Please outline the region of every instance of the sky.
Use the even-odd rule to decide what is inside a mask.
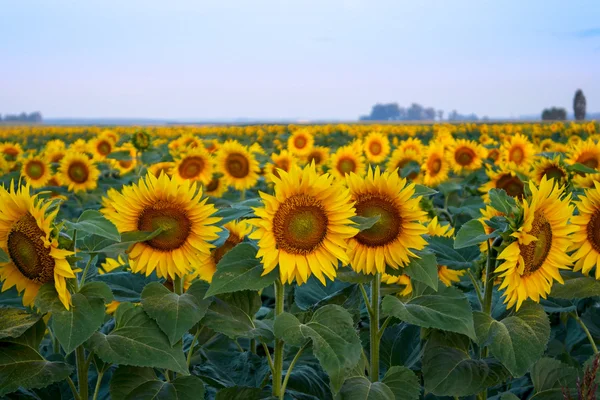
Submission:
[[[186,120],[271,119],[352,120],[369,113],[373,103],[394,101],[405,107],[415,102],[448,112],[452,110],[492,117],[515,117],[528,114],[539,115],[544,107],[561,106],[572,112],[573,92],[581,87],[587,99],[588,111],[600,111],[600,2],[596,0],[559,1],[553,0],[420,0],[416,1],[388,0],[88,0],[25,0],[1,2],[0,11],[0,114],[40,110],[46,118],[158,118]]]

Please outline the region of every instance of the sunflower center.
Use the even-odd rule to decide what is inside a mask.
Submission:
[[[579,157],[578,156],[577,162],[578,162],[590,168],[595,169],[599,166],[598,159],[592,154],[584,154]]]
[[[522,197],[524,193],[524,185],[522,181],[518,177],[510,175],[511,174],[507,174],[502,176],[497,180],[496,184],[496,188],[505,190],[507,194],[513,197]]]
[[[4,153],[5,157],[8,161],[15,161],[19,153],[17,149],[8,147],[10,148],[8,148],[4,149]]]
[[[249,173],[250,167],[249,161],[243,154],[237,153],[232,153],[227,156],[226,163],[226,167],[229,174],[238,179],[246,177]]]
[[[528,245],[519,245],[520,251],[525,263],[524,271],[524,275],[527,276],[535,272],[541,268],[549,253],[552,245],[552,229],[550,224],[542,213],[538,211],[535,213],[531,231],[529,233],[537,238],[537,240],[532,242]]]
[[[181,177],[185,179],[189,179],[196,178],[200,174],[201,174],[204,169],[205,165],[204,161],[201,157],[194,156],[188,157],[183,160],[178,169]]]
[[[119,163],[120,167],[127,169],[127,168],[131,167],[133,163],[133,159],[129,159],[127,160],[119,160]]]
[[[455,153],[455,160],[459,165],[463,166],[467,166],[471,164],[475,158],[476,156],[475,152],[471,149],[466,147],[462,147],[462,148],[457,149]]]
[[[382,147],[380,143],[378,142],[371,142],[369,146],[369,151],[374,155],[379,155],[382,151]]]
[[[111,153],[112,147],[110,143],[106,141],[102,141],[97,145],[97,149],[98,153],[104,156],[105,156]]]
[[[296,148],[302,149],[303,148],[307,145],[307,141],[305,137],[303,136],[297,136],[294,140],[294,144]]]
[[[88,180],[89,174],[88,168],[85,163],[78,161],[71,163],[68,169],[68,175],[71,180],[77,183],[84,183]]]
[[[524,156],[524,152],[522,148],[520,147],[516,147],[511,150],[509,159],[511,160],[509,161],[514,161],[515,163],[520,164],[523,160]]]
[[[430,159],[428,163],[429,171],[432,176],[433,176],[437,175],[440,171],[442,167],[442,162],[441,158],[437,157],[433,157],[435,158]]]
[[[172,251],[182,246],[186,241],[191,231],[191,222],[186,213],[171,202],[159,201],[158,202],[144,209],[141,213],[138,220],[138,230],[151,232],[160,228],[162,231],[159,235],[145,242],[151,247],[159,251]]]
[[[51,162],[56,163],[61,161],[64,156],[64,153],[60,152],[58,152],[53,154],[52,154],[51,158]]]
[[[313,252],[323,241],[327,233],[328,219],[322,204],[319,200],[312,196],[304,194],[299,194],[291,197],[281,204],[274,217],[273,222],[273,229],[276,242],[278,248],[292,254],[307,254]]]
[[[558,167],[554,166],[550,166],[543,171],[543,175],[550,179],[550,178],[554,179],[558,181],[562,180],[565,176],[563,170]]]
[[[379,220],[370,228],[359,232],[355,237],[358,242],[369,247],[375,247],[384,246],[396,240],[401,232],[402,218],[398,210],[390,199],[377,194],[363,194],[357,200],[355,206],[357,215],[368,218],[375,217],[379,217]]]
[[[594,213],[590,219],[586,227],[587,235],[588,240],[596,252],[600,252],[600,210]]]
[[[206,187],[206,191],[208,192],[212,192],[216,190],[218,188],[219,184],[219,180],[217,179],[212,179],[208,184]]]
[[[45,168],[43,163],[39,161],[32,161],[27,164],[26,170],[27,176],[33,179],[40,179],[43,175],[45,171]]]
[[[242,242],[242,239],[238,236],[230,232],[230,235],[223,245],[213,251],[212,254],[215,264],[218,264],[224,255],[232,249],[238,244]]]
[[[495,161],[499,158],[500,154],[498,150],[499,149],[491,149],[488,153],[488,158],[494,161]]]
[[[338,169],[341,173],[345,174],[347,173],[354,172],[356,167],[355,161],[349,158],[342,158],[338,163]]]
[[[8,236],[7,244],[9,256],[19,271],[30,280],[42,284],[53,280],[55,263],[54,259],[50,254],[50,249],[46,248],[42,239],[45,235],[43,231],[39,228],[35,219],[32,215],[28,213],[19,219],[13,226]]]
[[[316,151],[314,152],[312,152],[308,157],[308,162],[309,164],[313,162],[313,160],[315,164],[318,165],[322,162],[322,158],[320,153]]]

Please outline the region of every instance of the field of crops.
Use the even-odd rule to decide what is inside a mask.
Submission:
[[[0,126],[0,399],[112,399],[325,400],[330,399],[405,400],[445,398],[495,399],[595,399],[600,339],[600,183],[600,127],[594,122],[536,124],[342,125],[304,125],[117,127]]]

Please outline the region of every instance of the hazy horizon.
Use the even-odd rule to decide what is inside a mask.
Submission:
[[[571,113],[574,91],[580,87],[586,96],[588,112],[600,112],[600,3],[590,0],[570,4],[560,1],[533,0],[524,4],[514,0],[501,3],[465,1],[314,1],[291,2],[271,1],[202,2],[184,1],[168,4],[161,1],[36,1],[4,3],[0,19],[0,115],[41,110],[45,118],[123,118],[169,120],[272,120],[295,119],[318,120],[353,120],[369,112],[374,103],[395,102],[407,107],[413,102],[443,110],[494,118],[517,118],[524,115],[539,115],[544,107],[559,106]]]

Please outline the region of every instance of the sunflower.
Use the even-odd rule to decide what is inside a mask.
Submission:
[[[384,273],[387,265],[395,269],[402,267],[409,263],[409,257],[417,257],[413,251],[423,249],[427,243],[422,237],[428,230],[417,221],[425,217],[425,212],[421,211],[419,204],[421,197],[413,197],[415,190],[414,184],[407,184],[405,179],[400,178],[396,171],[381,173],[378,167],[374,170],[369,169],[366,177],[362,178],[355,174],[350,174],[347,178],[347,183],[356,208],[357,215],[364,217],[379,217],[378,221],[370,228],[360,232],[348,242],[348,252],[353,270],[367,274]]]
[[[486,235],[490,234],[495,230],[485,222],[490,220],[494,217],[504,216],[504,213],[497,210],[490,205],[487,205],[483,208],[479,210],[482,216],[478,219],[483,226]],[[493,239],[489,239],[488,242],[481,243],[479,247],[481,252],[487,252],[487,244],[489,241],[490,247],[493,242]]]
[[[183,276],[206,263],[213,245],[207,242],[218,238],[220,228],[212,225],[221,219],[212,216],[216,211],[214,205],[206,204],[207,198],[202,199],[202,190],[197,190],[196,183],[180,182],[163,174],[158,178],[150,173],[137,183],[124,187],[121,193],[112,193],[105,202],[106,206],[101,210],[108,219],[115,224],[119,232],[140,231],[152,232],[160,228],[162,232],[152,239],[132,245],[128,251],[133,272],[143,272],[148,276],[156,269],[159,277],[174,279],[175,276]]]
[[[24,152],[20,144],[8,142],[3,142],[5,143],[0,143],[0,152],[4,157],[8,161],[16,161],[19,156]]]
[[[87,154],[88,150],[88,146],[89,147],[87,143],[84,139],[77,139],[75,142],[71,143],[71,144],[68,149],[69,152],[74,152],[78,153]]]
[[[420,139],[416,138],[410,138],[401,141],[398,145],[396,150],[404,152],[412,151],[417,157],[421,158],[425,153],[425,147],[422,143]]]
[[[600,144],[596,143],[590,139],[586,141],[573,146],[567,157],[566,162],[571,165],[574,164],[579,163],[593,169],[600,169]]]
[[[483,198],[487,202],[489,197],[487,193],[492,189],[502,189],[509,195],[513,197],[522,198],[524,194],[525,184],[521,179],[515,170],[509,169],[502,169],[495,171],[488,169],[486,172],[490,180],[480,188],[480,191],[484,193]]]
[[[464,270],[454,270],[442,265],[438,265],[438,277],[441,282],[446,286],[452,286],[452,282],[459,282],[461,277],[467,272]]]
[[[481,166],[483,161],[487,156],[487,149],[476,142],[464,139],[459,139],[452,144],[448,150],[449,159],[453,172],[457,174],[478,170]]]
[[[309,131],[305,129],[301,129],[296,131],[289,136],[287,146],[289,151],[294,154],[300,157],[304,157],[308,155],[312,149],[314,144],[314,137]]]
[[[241,191],[252,188],[256,184],[258,180],[260,168],[258,163],[255,158],[248,150],[245,146],[234,140],[229,140],[222,145],[218,152],[216,162],[219,172],[223,173],[223,179],[226,184],[233,187],[237,190]]]
[[[336,151],[330,159],[329,167],[330,169],[330,173],[336,178],[344,181],[346,174],[353,173],[363,176],[365,172],[365,161],[364,157],[361,153],[357,153],[351,145],[341,147]]]
[[[564,188],[557,185],[552,181],[544,177],[538,187],[532,182],[528,183],[532,194],[531,201],[524,200],[521,204],[523,211],[523,219],[518,230],[511,235],[517,239],[509,244],[498,256],[498,260],[503,260],[495,270],[502,282],[499,289],[506,289],[504,296],[509,308],[516,305],[517,311],[523,302],[529,298],[537,302],[549,294],[554,280],[563,283],[560,273],[560,269],[567,269],[572,261],[567,251],[571,244],[570,234],[575,230],[575,226],[568,223],[573,214],[574,208],[570,203],[570,195],[564,196]]]
[[[595,276],[597,280],[600,280],[600,248],[600,183],[595,182],[593,188],[585,191],[585,196],[580,196],[579,200],[575,203],[579,214],[571,219],[576,229],[572,237],[573,241],[572,250],[577,250],[573,255],[573,259],[576,260],[574,268],[575,272],[580,270],[587,275],[595,267]]]
[[[58,248],[58,239],[52,236],[54,218],[58,212],[58,208],[48,214],[52,201],[44,201],[30,194],[30,185],[17,189],[11,188],[10,192],[0,187],[0,247],[9,255],[9,261],[5,263],[0,263],[0,279],[3,283],[2,292],[16,285],[17,292],[23,292],[23,304],[27,306],[32,304],[41,286],[46,283],[53,282],[61,302],[66,309],[70,308],[71,296],[67,288],[66,279],[75,278],[74,272],[66,259],[72,252]]]
[[[533,169],[532,176],[534,181],[539,184],[544,176],[548,179],[554,179],[560,185],[564,185],[568,179],[568,175],[567,171],[563,165],[561,161],[560,156],[556,156],[552,159],[542,157],[534,164]]]
[[[204,184],[210,182],[213,174],[214,165],[212,157],[203,147],[196,147],[181,154],[179,158],[175,160],[174,166],[172,170],[172,174],[175,179],[182,181],[186,180],[199,181]]]
[[[512,163],[519,168],[526,169],[534,159],[535,155],[535,146],[529,141],[527,137],[519,133],[516,134],[508,137],[504,142],[500,150],[501,160],[502,162],[507,164]]]
[[[106,258],[98,270],[99,275],[103,275],[114,271],[120,268],[127,266],[128,262],[127,263],[120,254],[117,259],[110,258]]]
[[[404,286],[403,290],[399,290],[396,294],[401,297],[412,295],[413,289],[410,277],[407,275],[402,275],[396,276],[383,273],[382,276],[381,282],[385,284],[392,285],[397,285]]]
[[[329,159],[329,148],[322,146],[314,146],[311,151],[306,157],[307,164],[314,162],[317,168],[321,168],[327,164]]]
[[[66,149],[63,147],[64,148],[52,147],[47,147],[44,151],[44,156],[48,162],[53,163],[59,163],[64,157],[67,153]]]
[[[128,152],[129,156],[126,158],[118,160],[112,160],[112,166],[119,171],[120,175],[124,175],[134,170],[138,163],[137,158],[137,151],[135,147],[130,143],[126,143],[115,151],[122,152]]]
[[[99,171],[95,164],[84,154],[80,153],[70,152],[62,159],[59,168],[60,180],[67,186],[70,191],[78,192],[92,190],[96,188],[99,175]]]
[[[423,180],[424,184],[431,187],[435,187],[441,183],[448,179],[448,174],[450,166],[445,156],[444,144],[439,142],[432,142],[428,148],[425,160],[420,170],[424,171],[424,176]]]
[[[211,251],[211,255],[207,263],[202,266],[198,269],[198,277],[206,281],[211,282],[215,271],[216,271],[217,265],[224,255],[232,249],[238,244],[242,242],[247,235],[251,232],[252,226],[246,221],[232,221],[222,226],[229,232],[229,235],[225,242],[220,246]]]
[[[176,163],[172,162],[159,162],[148,167],[148,172],[152,173],[154,176],[158,177],[163,173],[164,173],[170,176],[172,175],[172,171]]]
[[[203,186],[204,193],[208,196],[212,197],[217,198],[221,197],[227,191],[228,187],[223,180],[221,176],[213,175],[211,181],[207,184]]]
[[[115,147],[115,143],[111,137],[102,135],[93,139],[88,142],[88,153],[92,154],[92,155],[95,160],[103,160],[113,151]]]
[[[21,174],[30,184],[32,188],[40,188],[46,186],[52,175],[50,166],[42,157],[36,156],[30,156],[22,161]]]
[[[271,163],[268,167],[267,179],[271,175],[279,178],[279,174],[278,170],[282,170],[288,173],[292,167],[297,164],[296,157],[286,150],[283,150],[278,154],[275,153],[271,155],[272,165]]]
[[[274,183],[274,196],[260,192],[260,195],[264,202],[264,207],[254,209],[258,218],[250,221],[257,229],[248,237],[258,240],[257,258],[262,258],[264,270],[263,275],[267,274],[279,266],[279,274],[282,282],[304,284],[312,274],[325,285],[325,277],[334,280],[339,259],[345,266],[350,261],[345,251],[347,240],[358,232],[350,218],[356,215],[348,190],[328,174],[319,175],[316,171],[315,165],[310,164],[301,169],[297,167],[292,168],[290,172],[280,171],[280,177],[271,176]]]
[[[415,163],[415,168],[409,172],[408,176],[405,177],[409,180],[414,181],[419,175],[419,170],[422,159],[415,151],[410,149],[406,150],[400,149],[402,148],[398,148],[393,151],[391,156],[388,161],[386,168],[389,171],[396,170],[397,168],[399,174],[401,174],[403,168],[411,163]]]
[[[500,149],[495,147],[491,148],[489,148],[487,154],[487,159],[491,161],[494,164],[500,160]]]
[[[379,132],[371,132],[364,140],[363,147],[367,160],[373,163],[379,163],[385,160],[389,154],[391,149],[389,139],[387,136]]]
[[[439,223],[437,215],[427,225],[427,232],[430,236],[447,237],[453,237],[454,233],[454,229],[450,224],[443,225]]]

